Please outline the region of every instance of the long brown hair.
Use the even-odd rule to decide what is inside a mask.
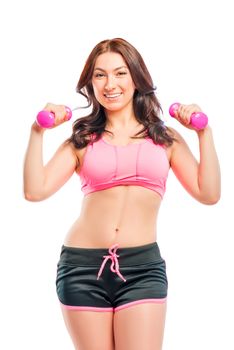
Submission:
[[[171,132],[160,118],[160,112],[162,109],[155,93],[156,88],[154,87],[152,79],[140,53],[128,42],[121,38],[116,38],[109,40],[103,40],[94,47],[87,60],[84,67],[77,85],[76,91],[87,99],[88,104],[86,108],[91,106],[92,110],[90,114],[84,117],[77,119],[73,124],[73,131],[67,142],[71,142],[77,148],[83,148],[90,142],[94,142],[98,140],[104,131],[113,133],[105,129],[106,123],[106,117],[104,108],[100,104],[95,97],[92,85],[92,79],[95,63],[98,56],[107,52],[113,52],[121,54],[129,69],[133,81],[136,88],[133,97],[133,107],[135,116],[138,122],[144,125],[144,128],[131,138],[138,138],[136,135],[141,134],[141,138],[148,136],[157,144],[165,145],[169,146],[173,143],[174,139]]]

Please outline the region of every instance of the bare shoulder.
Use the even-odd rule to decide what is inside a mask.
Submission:
[[[171,136],[177,141],[173,142],[173,146],[175,146],[176,143],[179,143],[184,141],[184,140],[181,134],[175,129],[171,127],[167,127],[169,131]]]
[[[177,172],[180,171],[177,169],[185,169],[186,166],[197,166],[197,162],[193,154],[192,153],[188,144],[185,140],[183,136],[176,129],[169,127],[171,128],[168,128],[172,136],[175,140],[170,148],[170,163],[173,169]]]
[[[66,164],[70,163],[71,165],[72,163],[75,168],[79,166],[79,158],[78,153],[76,149],[72,143],[64,141],[65,142],[61,143],[54,155],[54,156],[51,161],[66,161]]]
[[[79,173],[79,172],[82,167],[84,160],[85,155],[88,147],[88,145],[82,148],[77,148],[71,143],[65,144],[65,143],[61,145],[62,149],[64,146],[65,152],[66,152],[75,159],[76,163],[76,172]]]
[[[75,157],[77,157],[77,150],[74,145],[70,142],[68,142],[64,141],[59,147],[59,149],[62,153],[63,152],[69,153]]]
[[[175,129],[171,127],[167,127],[167,129],[171,137],[173,137],[174,141],[173,141],[172,145],[166,147],[166,151],[169,162],[171,164],[173,153],[175,153],[175,150],[185,142],[183,138],[179,132]]]
[[[175,129],[171,127],[168,127],[168,129],[171,135],[174,139],[172,146],[170,148],[171,153],[173,153],[177,151],[177,150],[186,149],[188,148],[188,145],[184,138],[181,134],[180,132]]]

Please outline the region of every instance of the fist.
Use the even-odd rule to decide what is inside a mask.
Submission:
[[[43,111],[47,111],[48,113],[52,113],[53,117],[53,125],[51,125],[51,127],[55,127],[61,124],[70,119],[71,116],[69,115],[67,107],[63,105],[58,105],[50,103],[47,103],[45,107],[44,106]]]
[[[202,112],[201,108],[196,104],[190,104],[188,105],[180,104],[178,108],[179,109],[174,110],[174,117],[184,126],[190,129],[194,129],[194,128],[190,123],[191,116],[193,113],[197,113]]]

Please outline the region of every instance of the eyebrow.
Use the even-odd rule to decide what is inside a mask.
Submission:
[[[116,71],[122,68],[128,68],[125,66],[121,66],[114,69],[114,71]],[[101,68],[97,67],[96,69],[95,67],[95,70],[99,70],[105,72],[105,70]]]

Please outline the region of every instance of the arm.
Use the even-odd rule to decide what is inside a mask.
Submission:
[[[32,126],[29,142],[25,157],[24,166],[24,194],[26,199],[30,201],[40,201],[46,199],[57,191],[73,174],[77,166],[78,160],[73,148],[70,144],[62,144],[57,150],[54,155],[46,165],[43,164],[43,137],[45,130],[34,123]]]
[[[204,129],[199,131],[194,129],[196,132],[199,140],[200,160],[199,162],[196,160],[185,141],[179,133],[173,130],[178,142],[174,142],[171,155],[171,167],[176,176],[183,186],[195,199],[204,204],[215,204],[220,199],[221,187],[221,179],[219,163],[215,148],[211,127],[208,126]],[[195,105],[190,105],[193,106],[187,114],[184,114],[184,120],[182,111],[178,119],[182,124],[190,129],[193,129],[188,123],[188,119],[192,112],[201,110]],[[185,112],[186,108],[184,108]]]

